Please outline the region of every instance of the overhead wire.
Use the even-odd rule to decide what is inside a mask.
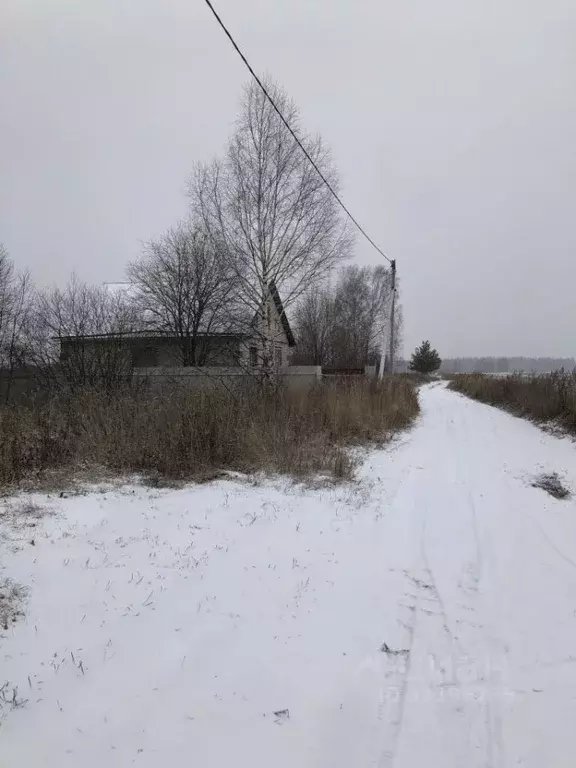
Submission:
[[[232,45],[274,109],[293,138],[337,202],[358,230],[372,246],[379,253],[391,264],[394,263],[366,232],[341,199],[333,187],[322,172],[284,116],[265,86],[252,67],[230,32],[215,9],[211,0],[204,0],[222,29],[230,41]]]

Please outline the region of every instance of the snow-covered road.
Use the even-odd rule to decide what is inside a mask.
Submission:
[[[35,529],[4,529],[2,573],[31,587],[26,618],[0,637],[0,687],[6,680],[27,703],[14,709],[4,704],[0,734],[1,768],[102,768],[176,766],[271,768],[499,768],[503,767],[572,768],[576,763],[576,506],[574,498],[560,501],[529,485],[533,474],[556,470],[576,491],[576,445],[547,435],[530,424],[432,385],[421,390],[422,415],[414,428],[385,450],[370,452],[355,486],[312,491],[280,483],[223,482],[180,490],[152,490],[136,487],[48,501],[56,512]]]

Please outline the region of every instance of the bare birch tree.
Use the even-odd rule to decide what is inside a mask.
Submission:
[[[352,240],[349,228],[342,220],[337,202],[298,146],[257,84],[251,81],[245,89],[235,132],[230,141],[224,161],[217,161],[207,166],[199,166],[190,181],[189,189],[193,209],[211,235],[222,240],[236,272],[243,300],[253,314],[258,313],[261,323],[263,369],[271,366],[272,340],[266,308],[271,284],[277,288],[285,307],[289,307],[305,290],[318,283],[340,262],[349,255]],[[267,79],[266,87],[277,105],[333,188],[338,189],[338,177],[328,150],[320,137],[312,137],[301,131],[298,108],[279,86]]]
[[[92,286],[81,281],[74,274],[65,288],[55,287],[38,292],[34,299],[34,308],[29,319],[27,335],[28,341],[28,355],[41,385],[46,388],[59,388],[63,386],[73,391],[86,387],[95,387],[109,392],[131,383],[132,371],[132,362],[126,338],[134,329],[134,312],[125,295],[111,292],[104,286]]]
[[[336,281],[332,286],[321,291],[312,291],[306,294],[298,305],[295,315],[298,344],[296,359],[301,362],[341,368],[357,368],[378,362],[383,349],[388,353],[387,342],[390,336],[391,272],[384,266],[370,267],[348,266],[340,272]],[[400,343],[401,309],[397,304],[396,323],[397,348]]]
[[[3,398],[6,402],[10,400],[13,376],[16,368],[24,364],[26,355],[24,329],[30,309],[30,303],[32,291],[31,277],[28,271],[17,272],[7,251],[0,243],[0,369],[3,382]]]
[[[335,365],[347,367],[359,367],[373,361],[382,347],[383,338],[388,334],[391,290],[391,273],[384,266],[370,267],[349,266],[340,276],[335,293],[335,320],[332,348],[332,353]]]
[[[294,325],[298,341],[296,354],[294,359],[296,364],[327,365],[331,357],[331,344],[335,320],[334,305],[334,297],[328,288],[321,288],[306,292],[296,307],[294,313]]]
[[[178,341],[180,363],[185,366],[201,366],[210,363],[214,350],[215,333],[221,335],[237,331],[236,274],[226,256],[224,246],[219,238],[209,236],[192,222],[182,222],[169,230],[160,238],[146,244],[142,257],[128,266],[128,273],[135,290],[134,302],[145,329],[175,337]]]

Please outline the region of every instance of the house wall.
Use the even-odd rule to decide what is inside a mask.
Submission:
[[[102,349],[104,345],[116,345],[118,353],[136,368],[169,367],[182,367],[180,346],[176,340],[159,337],[135,337],[118,339],[85,339],[81,342],[84,354],[89,355],[98,355]],[[236,365],[239,357],[240,340],[235,337],[211,338],[208,347],[206,364],[213,366],[229,366]],[[61,360],[74,355],[77,351],[79,342],[74,340],[65,339],[61,340]],[[204,341],[199,340],[197,344],[197,354],[202,355]]]
[[[270,294],[266,300],[264,314],[256,320],[257,329],[252,338],[244,338],[237,336],[210,337],[210,340],[197,339],[197,355],[202,357],[203,345],[208,344],[207,356],[204,365],[212,367],[236,367],[243,369],[262,366],[264,347],[263,339],[268,339],[273,357],[272,367],[280,372],[285,371],[289,365],[290,346],[274,299]],[[117,354],[125,355],[127,364],[132,364],[135,369],[174,368],[182,367],[182,356],[180,346],[177,339],[158,336],[133,336],[118,339],[110,338],[97,338],[63,339],[61,343],[61,355],[62,359],[77,352],[79,344],[84,354],[96,354],[106,345],[115,345]]]
[[[259,321],[259,332],[252,338],[242,344],[242,350],[241,365],[246,366],[251,366],[251,358],[250,349],[256,349],[257,360],[261,366],[263,355],[263,338],[268,337],[273,348],[274,358],[274,367],[281,371],[286,369],[289,365],[289,357],[290,347],[274,299],[270,295],[266,302],[264,316]]]
[[[133,339],[129,341],[135,367],[182,367],[182,353],[179,343],[173,339],[153,338],[147,339]],[[206,366],[232,366],[237,364],[239,353],[239,339],[232,337],[214,337],[207,342],[201,339],[197,340],[196,351],[198,358],[206,353]]]
[[[130,354],[127,339],[103,339],[89,338],[85,339],[69,338],[60,339],[60,360],[63,362],[68,359],[80,359],[81,354],[85,356],[84,360],[91,356],[97,357],[102,354],[107,349],[108,353],[113,352],[120,358],[124,357],[127,363],[130,358]]]
[[[13,370],[7,369],[0,369],[0,404],[25,402],[27,399],[37,395],[39,388],[38,383],[34,376],[34,372],[32,368],[18,368]]]

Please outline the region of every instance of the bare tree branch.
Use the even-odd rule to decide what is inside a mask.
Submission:
[[[16,368],[23,365],[25,361],[25,347],[24,330],[30,310],[30,303],[32,292],[32,285],[29,271],[17,272],[5,248],[0,243],[0,372],[4,382],[3,391],[3,398],[7,403],[10,399],[14,373]]]
[[[375,364],[384,350],[388,353],[386,342],[390,335],[391,273],[385,266],[369,267],[348,266],[341,271],[336,282],[332,287],[308,292],[298,304],[295,316],[298,348],[295,359],[302,364],[311,363],[334,367],[358,368],[370,364]],[[397,350],[401,342],[402,311],[397,303],[396,325]]]
[[[192,222],[182,222],[169,230],[159,239],[148,242],[141,258],[128,266],[128,274],[135,288],[135,305],[142,322],[142,328],[174,337],[178,342],[179,363],[186,366],[201,366],[211,363],[214,355],[222,352],[222,345],[215,349],[216,333],[221,337],[237,332],[239,323],[236,292],[237,280],[221,240],[209,236]]]
[[[258,86],[252,82],[246,87],[234,135],[230,141],[224,162],[216,161],[207,166],[198,166],[190,181],[189,190],[193,211],[202,221],[207,231],[225,244],[228,257],[235,271],[242,300],[252,313],[261,315],[260,329],[263,367],[271,366],[273,340],[267,319],[266,307],[271,284],[280,292],[285,307],[290,307],[306,289],[321,282],[337,264],[349,255],[353,238],[347,223],[342,221],[336,201],[298,146]],[[319,137],[312,138],[300,132],[298,108],[278,86],[267,80],[266,87],[292,127],[298,131],[301,141],[334,188],[338,189],[338,178],[328,151]]]
[[[111,392],[118,387],[131,385],[132,361],[126,338],[134,329],[134,313],[125,296],[112,293],[104,287],[87,285],[73,275],[67,286],[63,289],[56,287],[38,292],[34,298],[34,309],[31,313],[27,325],[27,355],[41,384],[46,388],[63,387],[74,390],[86,387],[96,387]]]

